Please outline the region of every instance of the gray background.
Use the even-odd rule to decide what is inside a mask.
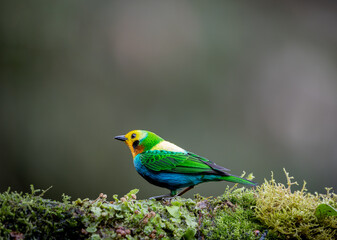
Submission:
[[[122,195],[134,188],[140,188],[140,199],[169,192],[151,185],[141,178],[134,169],[130,152],[124,144],[112,138],[136,128],[150,130],[186,149],[208,158],[240,175],[243,170],[253,173],[260,184],[274,172],[277,181],[285,182],[284,167],[301,183],[306,180],[310,191],[325,192],[324,187],[337,187],[337,54],[337,4],[333,1],[101,1],[42,1],[2,1],[0,11],[1,86],[0,90],[1,124],[1,149],[0,190],[4,192],[10,185],[13,190],[27,191],[31,183],[38,188],[54,187],[46,196],[58,199],[63,192],[74,197],[97,197],[100,192]],[[226,183],[204,183],[188,194],[217,195],[224,191]]]

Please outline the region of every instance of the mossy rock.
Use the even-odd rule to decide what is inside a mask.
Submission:
[[[71,202],[69,197],[64,195],[62,202],[48,200],[43,198],[44,191],[36,190],[32,187],[31,193],[19,193],[8,190],[0,195],[0,239],[121,239],[262,239],[337,239],[337,223],[336,216],[326,216],[316,217],[315,212],[318,204],[329,204],[332,208],[337,206],[337,196],[328,189],[326,194],[317,194],[313,195],[307,192],[304,185],[301,191],[291,192],[291,178],[287,172],[288,186],[278,183],[272,178],[255,189],[239,188],[235,185],[232,189],[227,188],[223,195],[215,198],[211,197],[207,198],[196,195],[193,200],[179,197],[167,201],[143,200],[136,200],[137,189],[131,191],[120,199],[116,194],[109,202],[106,195],[102,194],[95,200],[81,199]]]

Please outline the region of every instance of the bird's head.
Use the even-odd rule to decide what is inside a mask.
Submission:
[[[115,137],[115,139],[119,140],[124,141],[129,148],[133,156],[134,157],[143,152],[149,150],[156,145],[162,141],[164,141],[164,139],[163,139],[157,135],[149,131],[143,130],[133,130],[124,135],[120,135]]]

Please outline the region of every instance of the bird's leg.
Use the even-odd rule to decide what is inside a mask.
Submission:
[[[181,196],[187,192],[188,191],[192,189],[193,187],[194,189],[194,186],[190,186],[186,188],[182,191],[176,195],[174,196]]]

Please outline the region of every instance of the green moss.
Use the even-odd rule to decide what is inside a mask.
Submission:
[[[58,239],[62,238],[67,239],[73,239],[79,236],[80,223],[75,214],[75,208],[68,201],[68,197],[64,196],[64,203],[43,199],[42,197],[46,191],[35,190],[31,185],[31,194],[25,193],[10,192],[10,189],[0,195],[0,236],[10,239],[10,238],[23,239],[19,237],[32,237],[40,239]]]
[[[271,181],[264,180],[266,182],[257,188],[257,195],[255,211],[256,213],[256,217],[276,234],[287,238],[308,239],[337,239],[337,219],[333,216],[320,219],[315,216],[316,208],[322,203],[329,204],[335,208],[337,204],[336,201],[337,197],[335,193],[330,193],[328,188],[326,194],[315,194],[315,195],[308,193],[304,183],[301,190],[292,192],[290,187],[293,185],[298,185],[297,182],[292,182],[293,177],[289,177],[289,175],[284,169],[287,179],[287,187],[280,183],[276,183],[272,174]]]
[[[160,202],[153,200],[136,200],[135,193],[139,190],[132,190],[130,193],[119,199],[116,195],[113,202],[107,202],[103,194],[97,201],[81,200],[74,201],[80,211],[85,213],[83,220],[86,232],[97,234],[102,237],[114,237],[112,238],[125,237],[131,239],[136,237],[141,239],[154,238],[170,239],[172,238],[179,239],[185,236],[190,236],[196,225],[196,220],[194,214],[189,211],[195,204],[192,200],[188,199],[177,198],[169,202]]]
[[[228,189],[223,196],[217,198],[201,200],[198,204],[200,208],[206,210],[198,213],[202,216],[201,233],[208,239],[260,239],[263,231],[263,227],[255,217],[253,207],[256,201],[254,191],[243,188],[240,188],[233,191]]]
[[[291,238],[306,239],[337,239],[337,218],[334,211],[337,205],[337,196],[328,189],[326,194],[308,194],[304,184],[302,190],[292,192],[290,187],[294,184],[287,172],[288,186],[275,182],[273,178],[255,189],[237,188],[236,184],[233,188],[227,188],[223,196],[205,198],[198,195],[192,200],[179,197],[167,201],[141,200],[136,199],[137,189],[133,190],[121,198],[114,194],[112,201],[108,201],[106,194],[100,194],[97,200],[81,199],[71,202],[69,196],[63,196],[63,202],[52,201],[43,198],[44,191],[32,189],[30,194],[26,194],[8,191],[0,194],[0,238],[29,239],[137,239],[287,239]]]

